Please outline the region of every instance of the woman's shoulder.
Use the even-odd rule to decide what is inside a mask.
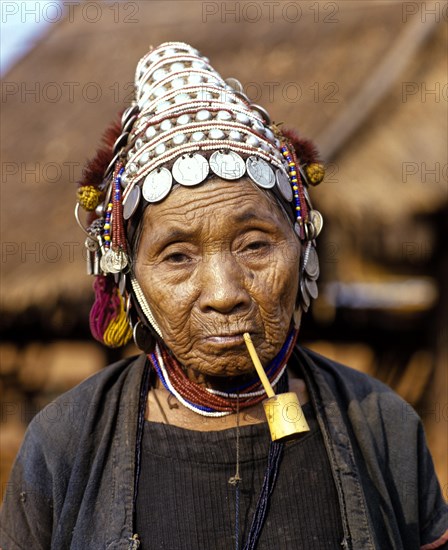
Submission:
[[[383,391],[388,392],[393,392],[389,387],[377,379],[368,374],[349,366],[329,358],[315,351],[305,347],[297,346],[296,351],[300,364],[304,364],[312,370],[316,369],[323,373],[327,379],[331,377],[341,380],[349,387],[355,388],[357,392]]]
[[[107,423],[108,419],[120,405],[123,399],[131,400],[138,394],[143,371],[146,360],[144,355],[124,359],[110,365],[86,379],[70,390],[62,394],[43,408],[32,420],[27,430],[27,436],[42,440],[48,438],[56,443],[63,442],[81,432],[89,429],[89,424],[95,424],[100,430],[102,423]]]
[[[87,391],[93,393],[100,391],[113,391],[115,386],[125,384],[129,377],[134,378],[141,377],[142,372],[147,360],[145,355],[141,354],[128,357],[115,362],[106,366],[99,371],[90,376],[60,396],[62,398],[69,396],[73,396],[77,394],[83,394]]]
[[[333,360],[307,348],[297,347],[296,351],[301,365],[306,369],[318,386],[325,385],[338,402],[369,411],[369,414],[373,414],[375,410],[380,414],[395,415],[395,418],[405,419],[407,421],[414,421],[418,423],[420,419],[409,403],[408,403],[384,383],[370,375]]]

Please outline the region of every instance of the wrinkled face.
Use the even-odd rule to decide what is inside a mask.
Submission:
[[[217,178],[195,188],[176,187],[163,202],[147,206],[136,260],[135,273],[163,335],[164,341],[182,365],[205,375],[218,376],[231,376],[250,373],[254,368],[243,341],[243,333],[249,331],[262,363],[265,367],[280,350],[286,338],[292,317],[298,288],[300,244],[289,222],[276,203],[245,178],[235,183]]]

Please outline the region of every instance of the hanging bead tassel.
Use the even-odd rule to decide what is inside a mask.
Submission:
[[[101,275],[96,278],[94,284],[95,300],[90,313],[90,327],[92,334],[96,340],[111,347],[118,347],[127,343],[132,336],[132,331],[127,321],[124,306],[124,302],[113,280],[106,276]]]
[[[124,305],[124,301],[118,289],[115,286],[114,292],[116,295],[119,303],[117,315],[109,324],[104,333],[104,343],[109,347],[114,348],[123,346],[129,342],[132,336],[132,330],[128,322]]]
[[[285,143],[281,143],[281,151],[288,164],[289,174],[293,192],[296,214],[296,219],[300,232],[300,237],[302,240],[305,238],[304,223],[307,220],[308,212],[303,190],[303,184],[300,176],[298,160],[293,148],[289,148]]]
[[[95,299],[90,312],[90,329],[95,339],[104,344],[104,333],[114,316],[117,305],[113,303],[112,282],[104,275],[96,276],[93,286],[95,294]]]

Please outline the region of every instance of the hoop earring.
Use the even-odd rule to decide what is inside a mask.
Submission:
[[[139,320],[138,320],[133,329],[133,339],[136,346],[142,351],[147,354],[152,353],[155,347],[156,341],[150,329]]]

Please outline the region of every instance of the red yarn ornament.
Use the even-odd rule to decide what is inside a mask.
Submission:
[[[289,143],[293,146],[296,154],[298,158],[300,165],[306,164],[319,163],[320,161],[319,154],[317,149],[314,143],[310,139],[301,138],[295,130],[291,129],[286,129],[282,128],[281,132],[285,137]]]
[[[112,278],[104,275],[95,276],[93,286],[95,294],[95,299],[90,312],[90,316],[89,320],[91,333],[96,340],[104,344],[104,334],[111,321],[115,319],[119,314],[121,310],[121,304],[118,294],[118,290]]]
[[[113,146],[117,139],[121,134],[121,112],[118,117],[105,131],[101,140],[102,144],[98,149],[95,157],[94,157],[88,161],[83,170],[82,178],[78,183],[79,187],[90,185],[97,188],[103,181],[104,173],[113,158]]]

